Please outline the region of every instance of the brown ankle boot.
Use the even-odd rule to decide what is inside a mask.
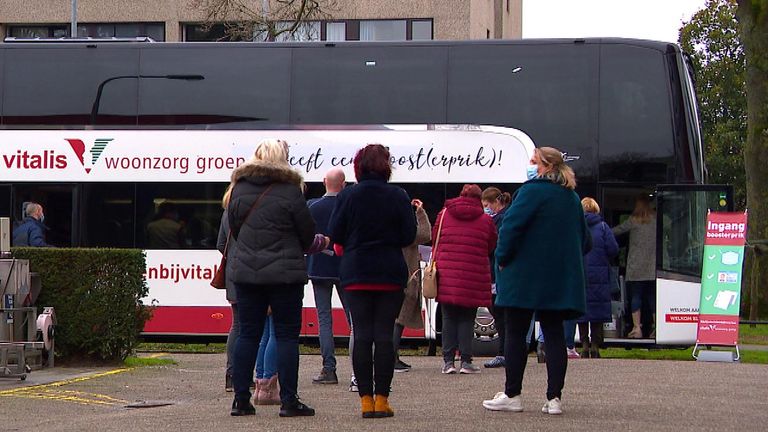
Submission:
[[[361,402],[362,418],[375,418],[375,407],[374,400],[373,396],[369,395],[362,395],[361,398]]]
[[[257,395],[254,399],[255,404],[260,405],[280,405],[281,401],[279,396],[278,379],[277,375],[267,379],[257,379]]]
[[[375,395],[375,405],[374,409],[376,418],[381,418],[390,417],[394,416],[394,410],[390,406],[388,402],[388,397],[381,395]]]

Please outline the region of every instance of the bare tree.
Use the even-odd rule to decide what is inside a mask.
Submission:
[[[336,0],[190,0],[190,7],[203,13],[203,24],[207,31],[214,25],[224,25],[224,39],[232,40],[259,41],[272,41],[284,39],[297,40],[318,39],[320,28],[309,24],[308,22],[331,19],[331,12],[336,11]]]

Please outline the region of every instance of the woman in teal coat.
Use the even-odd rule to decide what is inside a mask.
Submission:
[[[527,355],[525,336],[535,311],[547,340],[547,370],[548,378],[547,401],[541,411],[550,414],[561,414],[561,394],[565,379],[567,358],[562,320],[580,317],[585,312],[585,277],[582,257],[591,247],[591,237],[586,226],[580,201],[574,190],[576,183],[573,170],[564,163],[562,153],[555,148],[543,147],[535,150],[528,172],[529,180],[521,186],[505,215],[500,231],[495,255],[497,264],[497,291],[496,306],[504,311],[506,318],[506,339],[505,343],[506,373],[505,391],[497,393],[494,398],[483,402],[485,408],[498,411],[522,411],[521,390]]]

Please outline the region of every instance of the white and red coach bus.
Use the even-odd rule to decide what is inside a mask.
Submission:
[[[425,125],[383,126],[374,127],[255,131],[146,131],[110,130],[0,131],[2,173],[0,181],[14,180],[15,202],[38,201],[46,203],[46,222],[50,222],[49,243],[63,245],[65,236],[80,239],[89,246],[139,246],[146,250],[149,293],[144,302],[155,306],[153,316],[144,329],[144,335],[179,336],[215,336],[228,334],[232,314],[222,291],[208,285],[221,254],[214,249],[221,212],[220,200],[233,168],[251,157],[256,146],[262,139],[274,137],[287,140],[290,146],[290,163],[303,174],[308,186],[308,197],[321,195],[323,173],[334,167],[344,168],[348,179],[354,180],[352,161],[355,152],[367,143],[376,142],[389,147],[392,154],[393,174],[392,181],[406,188],[412,196],[422,199],[432,212],[439,210],[445,196],[455,196],[463,183],[496,184],[522,183],[534,147],[527,135],[515,129],[461,125]],[[184,232],[179,249],[158,249],[146,235],[146,228],[163,204],[172,205]],[[303,336],[317,335],[318,327],[312,288],[308,283],[305,291]],[[336,335],[349,335],[339,300],[334,298]],[[424,313],[430,323],[425,331],[408,331],[408,337],[434,337],[434,313]],[[434,303],[424,305],[434,311]]]
[[[704,213],[732,205],[727,189],[704,185],[706,181],[695,91],[689,63],[677,44],[643,40],[601,38],[593,39],[299,43],[151,43],[90,40],[60,42],[36,41],[0,43],[0,215],[19,220],[22,201],[39,201],[48,209],[49,241],[59,246],[141,248],[147,250],[150,299],[157,299],[157,314],[144,330],[148,334],[224,334],[228,325],[228,311],[223,296],[207,287],[206,274],[219,259],[214,249],[220,214],[219,201],[231,169],[248,156],[261,137],[279,135],[294,145],[292,163],[308,177],[308,197],[320,196],[322,172],[334,163],[345,166],[356,148],[374,140],[388,143],[398,155],[394,180],[423,201],[432,220],[446,198],[457,196],[465,181],[513,192],[522,180],[523,153],[514,153],[522,139],[512,127],[530,137],[538,145],[560,148],[578,176],[577,193],[598,199],[606,221],[613,227],[631,212],[636,195],[656,192],[659,214],[657,258],[657,339],[642,339],[641,343],[686,343],[695,339]],[[156,250],[147,243],[146,226],[165,202],[175,205],[188,233],[182,251]],[[455,128],[451,131],[428,130],[424,125],[475,124],[508,128],[507,133]],[[625,322],[626,296],[616,298],[614,334],[622,338],[629,329]],[[311,308],[306,309],[304,334],[315,332]],[[409,125],[411,132],[369,125]],[[387,136],[409,136],[387,141]]]

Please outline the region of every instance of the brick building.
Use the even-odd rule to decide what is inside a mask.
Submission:
[[[520,38],[522,34],[522,0],[394,0],[390,1],[370,0],[336,0],[334,10],[328,11],[332,19],[308,23],[304,38],[312,40],[422,40],[426,39],[447,40]],[[221,35],[216,27],[205,33],[200,25],[204,15],[190,5],[191,0],[78,0],[78,36],[99,38],[148,36],[158,41],[193,41],[216,40]],[[53,38],[70,37],[71,2],[64,0],[3,0],[0,4],[0,34],[6,37],[29,38]],[[260,8],[261,0],[253,0],[254,9]]]

